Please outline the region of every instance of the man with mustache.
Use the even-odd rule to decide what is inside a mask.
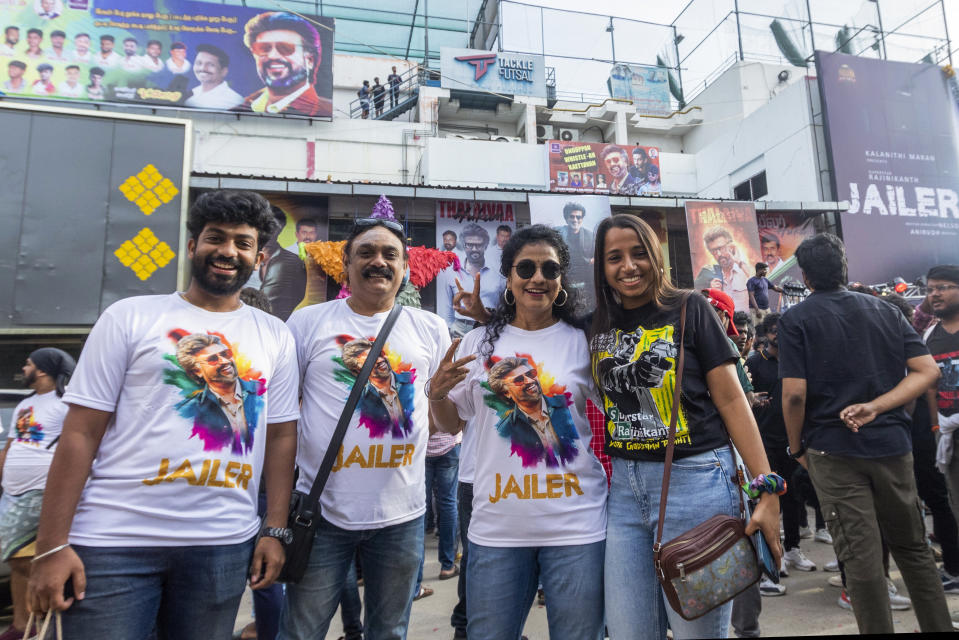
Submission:
[[[239,109],[261,113],[292,113],[310,116],[332,116],[332,100],[318,95],[313,86],[322,58],[322,46],[319,34],[313,25],[296,15],[285,12],[265,12],[254,17],[245,26],[244,42],[251,52],[258,73],[265,87],[247,97]]]
[[[610,176],[609,190],[611,194],[628,195],[637,195],[641,182],[638,178],[629,172],[630,164],[627,153],[623,148],[613,145],[605,148],[600,155],[607,172]]]
[[[703,238],[705,246],[717,263],[711,265],[703,266],[694,281],[694,286],[698,289],[714,289],[725,292],[732,298],[736,310],[749,311],[749,298],[747,288],[748,277],[746,265],[730,232],[722,226],[716,226],[707,230]]]
[[[201,44],[196,47],[197,52],[193,64],[193,71],[200,85],[193,89],[191,97],[186,100],[186,105],[192,107],[229,110],[243,102],[243,97],[231,88],[226,81],[230,62],[228,54],[220,48],[210,44]]]

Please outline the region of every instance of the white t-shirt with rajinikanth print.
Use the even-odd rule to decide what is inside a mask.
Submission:
[[[260,527],[256,511],[258,485],[264,460],[267,425],[298,419],[298,395],[295,348],[291,334],[281,320],[246,305],[229,312],[213,312],[194,306],[176,294],[128,298],[107,307],[91,331],[63,400],[70,403],[113,413],[102,440],[76,512],[69,538],[70,543],[95,546],[169,546],[238,544],[254,536]]]

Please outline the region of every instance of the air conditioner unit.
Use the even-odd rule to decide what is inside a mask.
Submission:
[[[553,125],[542,125],[536,124],[536,134],[537,142],[542,143],[548,140],[553,139]]]
[[[495,136],[490,138],[491,141],[504,142],[520,142],[521,138],[517,137],[505,136]]]
[[[451,134],[446,134],[446,138],[465,140],[476,140],[479,138],[476,136],[467,135],[463,134],[453,133]]]
[[[560,128],[559,130],[558,139],[562,141],[579,141],[580,134],[580,130],[574,129]]]

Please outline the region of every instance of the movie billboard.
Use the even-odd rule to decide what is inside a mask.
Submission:
[[[660,67],[649,67],[619,63],[614,65],[607,81],[607,86],[611,97],[631,100],[639,113],[652,114],[668,114],[672,111],[668,83],[668,74],[667,69]]]
[[[801,272],[795,258],[795,250],[802,241],[816,234],[815,223],[816,216],[799,212],[781,212],[766,211],[757,213],[757,220],[761,257],[761,261],[768,265],[767,279],[779,288],[804,286]],[[780,312],[789,306],[788,294],[785,298],[779,293],[771,289],[768,291],[770,311]]]
[[[608,196],[590,195],[528,195],[531,223],[536,224],[544,224],[557,230],[569,248],[570,256],[570,264],[568,279],[572,287],[580,294],[580,311],[592,311],[595,307],[595,291],[593,273],[595,230],[600,222],[612,214]]]
[[[667,274],[670,273],[670,262],[668,246],[668,226],[665,212],[647,209],[626,210],[626,212],[639,218],[648,223],[655,233],[660,244],[663,257],[663,266]]]
[[[559,192],[591,193],[609,195],[659,195],[662,191],[659,148],[652,147],[552,140],[547,142],[549,181],[549,190]]]
[[[12,0],[0,3],[0,25],[5,27],[0,49],[0,89],[6,95],[83,102],[118,102],[206,110],[265,113],[318,117],[332,117],[332,93],[333,19],[219,4],[172,0]]]
[[[719,202],[686,200],[685,207],[691,258],[694,276],[694,287],[698,290],[709,288],[719,289],[730,295],[737,311],[749,312],[749,300],[746,281],[755,274],[755,264],[761,261],[758,230],[755,207],[752,202]]]
[[[953,104],[944,70],[935,65],[898,62],[816,51],[818,81],[823,102],[828,145],[832,162],[836,201],[849,201],[849,209],[841,214],[841,227],[848,254],[849,278],[871,284],[887,282],[900,275],[910,282],[936,264],[959,262],[959,150]]]
[[[455,312],[453,308],[453,297],[458,290],[457,279],[464,290],[472,290],[476,274],[480,274],[480,295],[485,307],[494,308],[498,303],[505,287],[505,280],[500,271],[502,250],[516,228],[516,220],[513,203],[454,200],[436,202],[436,248],[455,252],[460,260],[460,269],[456,270],[453,266],[447,267],[437,277],[437,292],[436,313],[446,321],[453,337],[460,337],[474,327],[470,319]]]

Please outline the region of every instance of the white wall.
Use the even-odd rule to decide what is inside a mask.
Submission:
[[[511,143],[461,140],[442,138],[428,138],[423,159],[422,174],[426,184],[453,186],[518,188],[542,190],[546,183],[546,149],[544,145],[531,145],[520,142]]]

